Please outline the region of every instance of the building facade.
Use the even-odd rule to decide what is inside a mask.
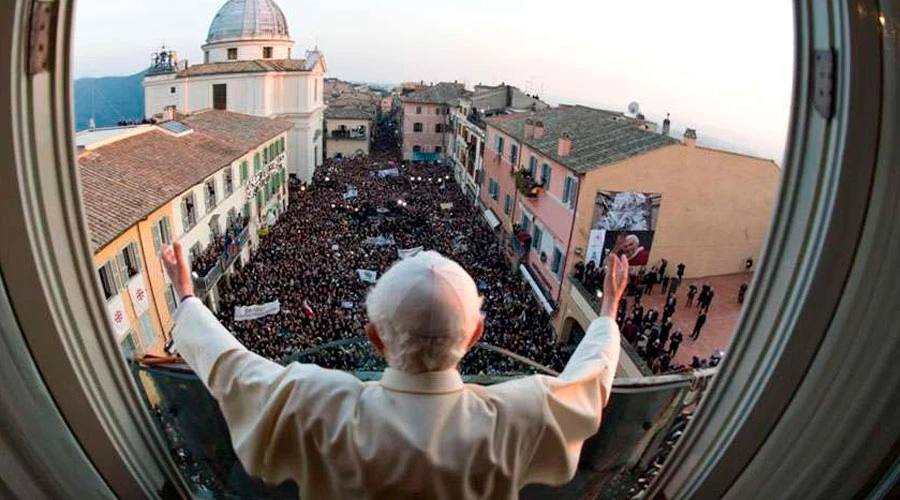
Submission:
[[[499,222],[498,228],[509,243],[510,254],[546,308],[557,312],[556,329],[560,332],[578,301],[572,295],[578,293],[568,280],[577,262],[600,261],[612,247],[632,238],[635,243],[632,264],[636,267],[656,265],[663,257],[673,265],[684,262],[688,278],[741,272],[747,258],[757,259],[774,203],[780,171],[772,161],[698,147],[692,130],[682,142],[653,132],[643,121],[627,118],[623,114],[574,106],[488,119],[482,201]]]
[[[457,105],[460,97],[466,96],[467,92],[461,84],[453,83],[441,83],[417,89],[401,97],[400,129],[402,136],[402,158],[406,161],[438,161],[445,158],[450,134],[449,120],[450,110]]]
[[[218,284],[232,273],[236,266],[247,262],[261,237],[287,207],[287,134],[293,125],[289,122],[212,110],[155,124],[123,129],[93,132],[79,136],[79,161],[84,199],[98,274],[117,339],[125,352],[136,354],[150,352],[160,354],[172,327],[172,316],[180,298],[176,296],[158,258],[162,247],[176,239],[181,242],[194,271],[195,293],[215,310],[218,305]]]
[[[326,158],[350,158],[369,155],[372,139],[372,134],[375,117],[374,113],[356,106],[329,106],[325,113],[326,118],[325,125],[325,142]]]
[[[287,135],[286,160],[288,173],[308,182],[323,158],[324,78],[327,68],[323,54],[317,50],[307,51],[303,58],[295,59],[286,20],[279,7],[271,0],[248,1],[230,0],[219,11],[212,22],[204,46],[204,64],[189,65],[186,61],[173,65],[170,58],[163,63],[156,59],[143,83],[144,89],[146,118],[159,116],[172,105],[180,112],[189,114],[202,109],[217,109],[289,121],[294,125]]]

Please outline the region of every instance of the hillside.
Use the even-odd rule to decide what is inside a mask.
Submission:
[[[132,75],[126,76],[91,78],[81,78],[74,81],[75,113],[75,127],[77,131],[88,128],[93,109],[97,127],[115,126],[120,120],[140,120],[144,117],[143,100],[143,89],[141,85],[144,75],[143,71]]]

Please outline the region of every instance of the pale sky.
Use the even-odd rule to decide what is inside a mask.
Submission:
[[[735,1],[731,0],[580,0],[457,0],[453,1],[369,0],[277,0],[286,16],[297,55],[317,44],[326,56],[329,77],[383,83],[419,80],[494,84],[506,82],[539,95],[551,104],[574,103],[624,111],[630,101],[638,101],[647,118],[659,122],[670,112],[674,130],[697,128],[699,143],[770,158],[781,164],[788,123],[793,73],[793,16],[791,2],[784,0]],[[76,0],[74,59],[75,77],[134,74],[149,65],[151,53],[164,43],[193,63],[203,62],[201,48],[211,21],[225,0]]]

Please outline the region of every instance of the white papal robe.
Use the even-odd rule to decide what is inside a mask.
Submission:
[[[562,484],[573,478],[583,441],[598,431],[603,407],[607,404],[620,352],[619,328],[608,316],[596,319],[559,377],[536,375],[486,387],[464,383],[456,369],[414,375],[387,368],[381,382],[362,382],[349,373],[296,363],[284,367],[247,350],[223,327],[199,299],[189,297],[178,308],[173,336],[177,349],[220,404],[238,457],[249,473],[272,483],[294,478],[304,499],[420,498],[425,499],[516,498],[520,488],[529,483]]]

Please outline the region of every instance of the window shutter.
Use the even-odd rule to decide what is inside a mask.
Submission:
[[[154,250],[157,255],[161,252],[162,244],[162,238],[160,228],[162,221],[161,219],[160,221],[153,225],[152,230],[153,242],[154,246]]]
[[[113,290],[113,294],[118,293],[118,289],[122,288],[124,282],[119,274],[119,268],[116,262],[116,258],[111,258],[105,265],[107,266],[108,274],[111,279],[111,283]]]
[[[161,221],[162,225],[162,242],[165,244],[172,244],[172,234],[169,222],[168,216],[163,216]]]
[[[116,260],[118,267],[121,280],[119,288],[122,288],[126,285],[129,278],[128,268],[124,256],[124,250],[119,252],[116,256]]]
[[[136,243],[132,242],[127,247],[131,253],[130,257],[132,258],[136,268],[138,272],[143,272],[142,260]]]

